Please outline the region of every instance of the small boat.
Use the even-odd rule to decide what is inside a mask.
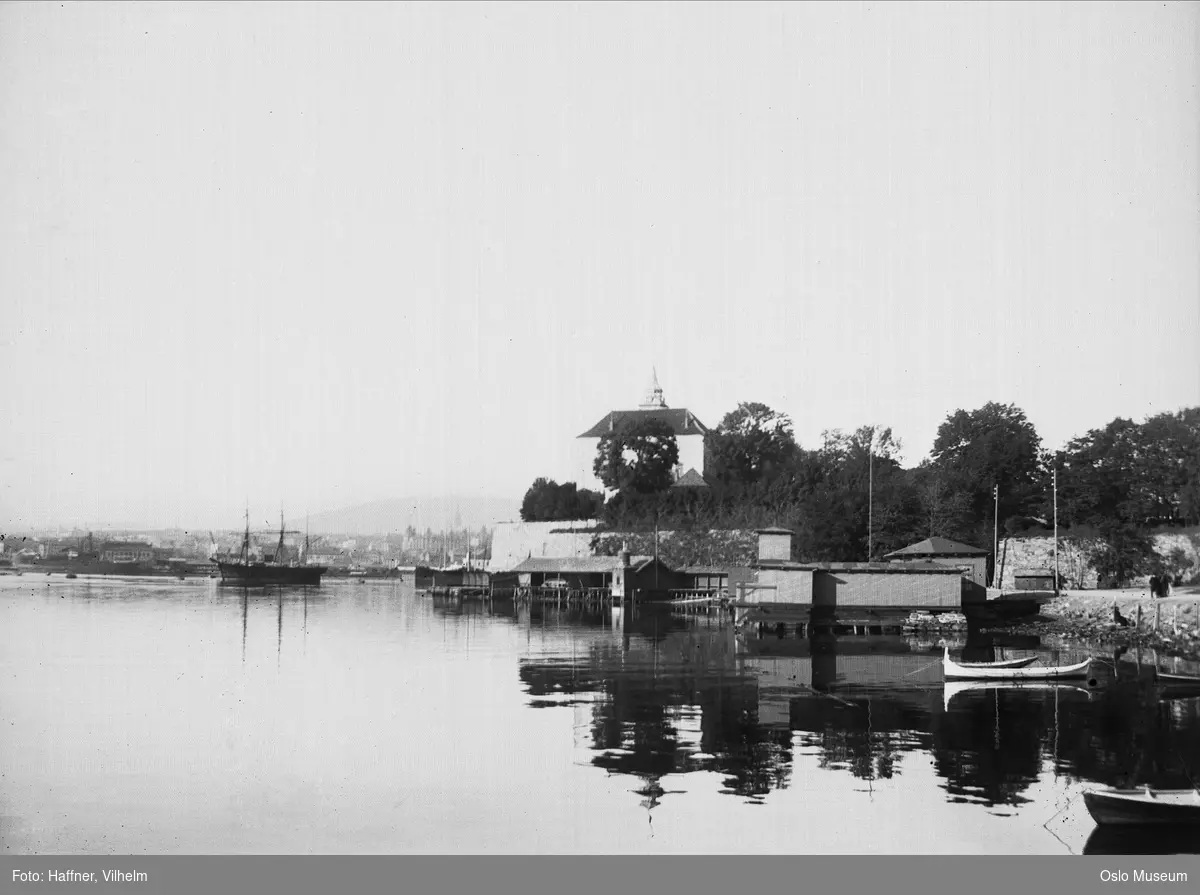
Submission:
[[[950,659],[948,647],[944,650],[943,663],[945,679],[974,680],[980,679],[1003,680],[1037,680],[1086,677],[1091,661],[1090,657],[1082,662],[1073,665],[1036,667],[1003,667],[972,665],[957,663]]]
[[[1170,790],[1155,790],[1147,786],[1141,789],[1117,789],[1085,791],[1083,795],[1086,806],[1098,825],[1169,825],[1174,827],[1189,826],[1200,827],[1200,790],[1194,789]]]
[[[1159,700],[1187,699],[1200,697],[1200,677],[1187,675],[1156,672],[1155,682],[1159,692]]]
[[[1038,660],[1039,656],[1035,656],[1023,657],[1015,659],[1003,660],[991,662],[972,662],[958,661],[957,663],[960,667],[971,668],[1022,668],[1031,665]]]
[[[77,579],[77,574],[72,571],[66,573],[65,578],[70,579]]]
[[[1091,690],[1073,684],[1017,681],[994,682],[982,681],[947,681],[944,685],[944,707],[948,712],[952,700],[956,697],[970,693],[1011,692],[1029,693],[1033,692],[1044,693],[1055,691],[1060,695],[1073,695],[1083,694],[1087,699],[1091,699]]]

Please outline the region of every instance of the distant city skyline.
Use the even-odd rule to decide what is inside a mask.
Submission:
[[[798,442],[813,449],[825,430],[890,425],[910,466],[927,454],[945,417],[993,401],[1021,406],[1049,449],[1121,416],[1136,419],[1200,404],[1200,162],[1200,13],[1189,3],[270,4],[98,4],[0,4],[0,317],[1,530],[109,519],[156,527],[237,527],[244,511],[293,518],[411,494],[519,499],[537,476],[573,480],[575,438],[609,410],[636,408],[655,367],[669,406],[687,408],[711,428],[741,401],[760,401],[792,417]]]

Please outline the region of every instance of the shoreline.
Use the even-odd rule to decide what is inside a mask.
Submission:
[[[1113,647],[1137,647],[1153,649],[1165,655],[1200,661],[1200,585],[1186,585],[1179,588],[1168,598],[1153,598],[1146,587],[1135,587],[1116,590],[1066,590],[1043,606],[1038,616],[998,629],[1021,634],[1034,634],[1063,644],[1090,643]],[[1114,619],[1114,607],[1128,623],[1124,625]],[[1137,619],[1141,608],[1140,627]]]

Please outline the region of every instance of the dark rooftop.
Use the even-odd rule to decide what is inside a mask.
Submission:
[[[675,435],[703,435],[709,430],[687,409],[655,408],[649,409],[611,411],[591,428],[577,437],[582,438],[601,438],[624,427],[649,420],[661,421],[670,426]]]
[[[975,556],[988,556],[989,551],[981,549],[940,537],[933,537],[900,549],[886,555],[888,557],[917,556],[947,556],[952,555]]]

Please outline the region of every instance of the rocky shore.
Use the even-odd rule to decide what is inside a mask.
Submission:
[[[1144,589],[1063,591],[1057,598],[1044,605],[1038,616],[1004,628],[1007,632],[1039,635],[1050,642],[1057,641],[1065,645],[1082,642],[1115,647],[1137,647],[1154,649],[1163,655],[1200,661],[1200,585],[1182,588],[1171,598],[1153,599]]]

